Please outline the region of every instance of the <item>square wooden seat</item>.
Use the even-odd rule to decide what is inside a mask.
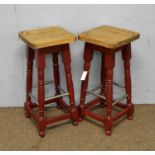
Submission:
[[[54,26],[52,27],[42,28],[30,30],[23,31],[19,33],[19,37],[31,47],[31,48],[36,49],[48,47],[52,46],[65,44],[70,43],[76,41],[76,36],[69,32],[63,28],[58,26]]]
[[[139,33],[127,30],[114,27],[110,26],[101,26],[96,28],[95,28],[88,31],[84,32],[79,35],[79,40],[81,40],[92,44],[101,46],[112,49],[120,47],[124,45],[128,44],[134,40],[138,39],[140,35],[139,34]]]

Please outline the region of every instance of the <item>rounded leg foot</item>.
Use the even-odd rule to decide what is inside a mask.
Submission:
[[[128,120],[133,120],[133,115],[130,115],[128,116],[127,117]]]
[[[32,103],[30,102],[25,102],[24,104],[25,116],[27,118],[31,118],[31,115],[29,111],[29,108]]]
[[[74,121],[73,123],[72,121],[73,126],[77,126],[78,125],[78,121]]]
[[[112,132],[112,130],[108,129],[109,130],[105,130],[105,135],[110,136],[111,136]]]
[[[45,135],[45,131],[39,131],[39,135],[40,137],[44,137]]]
[[[79,105],[78,110],[79,115],[78,120],[79,122],[83,121],[84,117],[84,113],[83,115],[82,110],[83,106],[80,107]]]
[[[25,117],[27,118],[31,118],[31,117],[30,113],[25,112]]]
[[[127,119],[129,120],[133,120],[134,105],[132,104],[127,105],[129,106],[129,111],[127,115]]]

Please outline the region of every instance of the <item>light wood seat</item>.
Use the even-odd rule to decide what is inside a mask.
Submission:
[[[98,27],[82,33],[79,36],[79,40],[80,40],[93,44],[101,46],[112,49],[120,47],[124,45],[128,44],[134,40],[138,39],[140,35],[139,33],[127,30],[114,27],[110,26],[101,26],[99,27]]]
[[[54,27],[41,28],[30,30],[23,31],[19,33],[19,37],[31,47],[31,48],[36,49],[48,47],[57,45],[66,44],[76,41],[77,37],[71,33],[62,28],[58,26],[54,26]]]

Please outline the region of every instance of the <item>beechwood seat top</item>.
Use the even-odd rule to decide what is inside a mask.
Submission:
[[[36,49],[48,47],[58,45],[70,43],[76,41],[77,37],[71,33],[61,27],[57,26],[52,26],[54,27],[41,28],[30,30],[23,31],[19,33],[19,37],[31,47],[31,48]]]
[[[105,47],[111,49],[117,48],[130,43],[131,42],[139,38],[140,34],[139,33],[127,30],[105,25],[106,26],[101,26],[87,31],[80,34],[79,36],[79,40],[80,40],[93,44]]]

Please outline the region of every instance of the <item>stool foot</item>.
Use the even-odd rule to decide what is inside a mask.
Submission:
[[[28,109],[28,105],[30,105],[30,103],[29,102],[25,102],[25,117],[27,118],[31,118],[31,115]]]
[[[30,113],[25,112],[25,117],[27,118],[31,118],[31,117]]]
[[[133,120],[134,116],[133,118],[133,115],[129,115],[131,116],[127,116],[128,121],[129,120]]]
[[[39,122],[39,127],[38,125],[39,129],[39,135],[40,137],[44,137],[45,135],[45,127],[46,127],[43,121],[43,120]]]
[[[39,135],[40,137],[44,137],[45,135],[45,131],[39,131]]]
[[[104,127],[105,129],[105,135],[110,136],[112,133],[112,129],[113,121],[111,117],[107,117],[105,121]]]
[[[105,129],[105,135],[110,136],[111,136],[112,132],[112,130],[110,129]]]
[[[78,121],[74,121],[73,123],[72,121],[73,126],[77,126],[78,125]]]
[[[78,107],[78,112],[79,116],[78,121],[83,121],[84,117],[84,114],[82,112],[82,108],[85,106],[81,105],[79,106]]]
[[[133,120],[133,116],[134,106],[131,102],[131,104],[128,104],[129,111],[127,117],[128,120]]]
[[[76,108],[74,108],[71,110],[72,118],[72,124],[75,126],[79,125],[78,124],[78,120],[79,116],[78,118],[78,113]]]

